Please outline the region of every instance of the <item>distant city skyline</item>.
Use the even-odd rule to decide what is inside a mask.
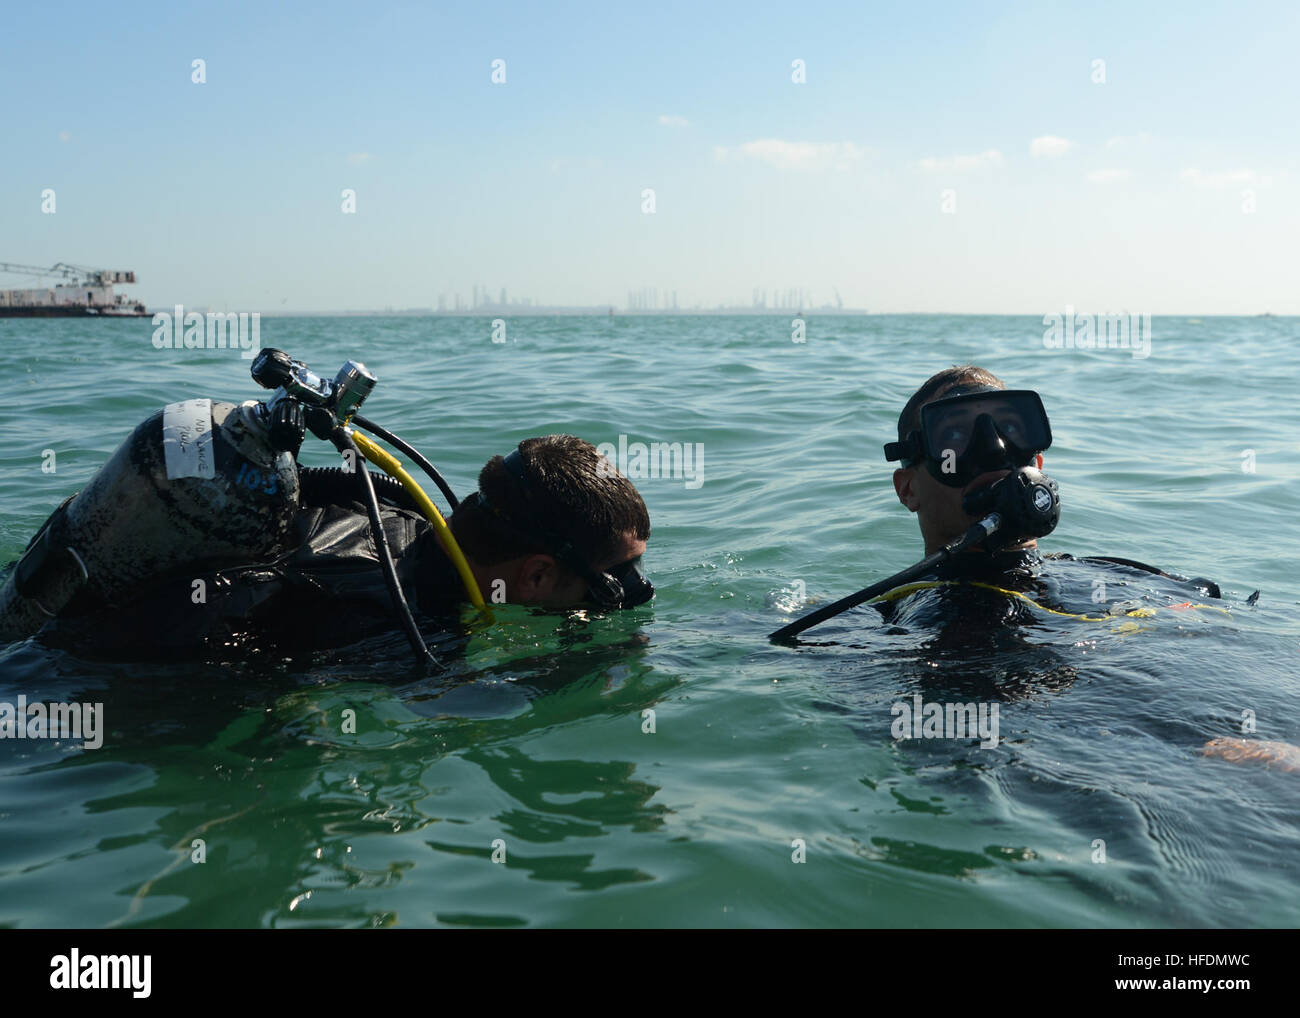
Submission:
[[[15,5],[0,36],[0,83],[11,102],[0,169],[0,258],[28,264],[65,262],[135,270],[140,282],[124,291],[149,306],[187,305],[253,311],[439,306],[577,306],[653,310],[761,306],[786,308],[840,306],[884,312],[1048,313],[1068,305],[1163,314],[1300,314],[1293,239],[1300,233],[1300,148],[1286,111],[1300,108],[1300,76],[1293,73],[1300,7],[1275,1],[1221,7],[940,2],[922,7],[809,2],[793,27],[787,5],[674,3],[645,10],[589,3],[548,10],[516,2],[494,8],[244,2],[191,8],[146,1],[120,19],[83,0],[58,6]],[[95,24],[93,36],[51,30],[53,24]]]
[[[750,310],[797,311],[801,309],[844,310],[843,302],[835,289],[835,303],[815,301],[811,290],[803,287],[780,286],[771,288],[764,286],[753,286],[751,300],[724,300],[709,304],[699,301],[689,304],[679,304],[677,291],[649,285],[628,291],[621,309],[628,311],[679,310],[715,310],[729,308]],[[500,310],[565,307],[614,308],[617,304],[573,305],[527,297],[510,297],[508,287],[502,286],[496,290],[497,298],[492,300],[493,289],[482,283],[473,283],[467,300],[457,291],[439,291],[435,305],[428,308],[440,313],[482,310]],[[69,283],[69,266],[62,264],[48,267],[48,271],[18,271],[0,260],[0,292],[11,289],[50,287]],[[134,284],[136,275],[132,272],[129,283]],[[36,267],[23,266],[24,270]],[[121,278],[118,283],[127,285]]]

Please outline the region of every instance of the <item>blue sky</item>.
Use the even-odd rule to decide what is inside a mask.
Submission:
[[[0,39],[0,83],[8,108],[0,144],[0,261],[135,268],[146,304],[271,311],[426,306],[478,283],[552,303],[624,303],[630,289],[676,290],[681,306],[749,301],[754,287],[803,287],[814,299],[880,311],[1045,313],[1064,308],[1182,313],[1300,313],[1300,163],[1298,144],[1300,7],[1293,4],[928,4],[858,4],[686,4],[638,5],[73,4],[9,5]],[[356,214],[341,213],[343,188],[356,190]],[[56,214],[41,213],[43,189],[55,189]],[[192,60],[206,61],[206,84],[191,82]],[[642,189],[655,189],[655,214],[642,213]],[[792,83],[792,60],[805,61],[807,83]],[[494,59],[506,61],[506,83],[490,81]],[[1105,83],[1093,82],[1095,59],[1105,60]]]

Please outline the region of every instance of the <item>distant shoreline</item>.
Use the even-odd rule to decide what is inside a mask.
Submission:
[[[762,317],[777,318],[800,317],[871,317],[880,318],[903,317],[959,317],[976,318],[997,317],[1041,319],[1043,315],[1035,312],[887,312],[856,309],[807,309],[800,311],[773,309],[732,309],[614,310],[612,316],[607,308],[562,308],[531,307],[506,310],[483,309],[440,312],[428,309],[314,311],[264,310],[256,313],[265,318],[321,318],[344,317],[371,318],[561,318],[671,318],[694,317]],[[1153,318],[1213,319],[1226,318],[1291,319],[1300,315],[1260,312],[1229,314],[1189,312],[1151,312]],[[63,317],[80,322],[114,320],[148,321],[154,314],[175,312],[173,305],[163,308],[150,308],[144,316],[54,316],[34,318],[16,317],[12,320],[47,321]],[[203,314],[211,312],[212,308],[187,306],[188,310]],[[0,324],[10,319],[0,315]]]
[[[871,311],[860,309],[835,309],[817,308],[795,311],[780,309],[739,309],[615,310],[611,316],[608,307],[529,307],[514,309],[483,309],[452,311],[439,311],[428,309],[302,311],[288,310],[259,310],[261,317],[296,317],[300,318],[351,317],[500,318],[599,317],[673,318],[678,317],[877,317],[934,316],[961,317],[1017,317],[1041,319],[1043,314],[1036,312],[961,312]],[[1298,315],[1253,312],[1232,314],[1189,312],[1150,312],[1156,318],[1294,318]],[[158,313],[173,313],[174,307],[148,309],[148,317]],[[212,308],[190,307],[186,309],[202,313],[210,312]]]
[[[354,310],[306,312],[300,311],[261,311],[262,317],[444,317],[451,318],[516,317],[649,317],[730,316],[779,317],[818,314],[825,315],[864,316],[876,313],[860,309],[806,309],[799,311],[780,309],[695,309],[623,310],[607,306],[591,307],[582,306],[570,307],[528,306],[515,308],[487,308],[439,311],[431,309]]]

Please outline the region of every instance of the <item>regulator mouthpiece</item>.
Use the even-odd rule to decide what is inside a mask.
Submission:
[[[963,497],[962,510],[972,517],[981,518],[997,512],[1002,520],[1001,527],[986,541],[991,550],[1048,535],[1057,527],[1060,515],[1059,487],[1056,481],[1034,467],[1022,467],[990,485],[978,489]]]

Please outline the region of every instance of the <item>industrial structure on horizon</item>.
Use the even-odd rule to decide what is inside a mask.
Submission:
[[[626,302],[621,309],[612,304],[584,305],[554,305],[528,298],[507,299],[507,289],[501,286],[496,300],[486,285],[474,284],[468,302],[458,292],[438,294],[436,310],[438,314],[512,313],[519,314],[581,313],[585,314],[604,313],[710,313],[756,314],[816,311],[855,314],[865,313],[858,309],[845,308],[838,290],[832,287],[835,301],[814,305],[812,293],[808,289],[788,287],[770,290],[764,287],[754,287],[751,302],[680,305],[677,290],[647,286],[627,291]],[[424,309],[408,309],[417,312]]]
[[[834,302],[814,306],[811,293],[801,288],[782,288],[771,291],[755,286],[750,302],[679,304],[677,290],[646,286],[629,292],[623,309],[612,303],[592,305],[557,305],[526,297],[509,297],[505,286],[493,293],[487,286],[475,283],[468,301],[458,292],[439,292],[436,308],[420,307],[328,312],[332,314],[366,314],[529,315],[758,314],[824,312],[862,315],[863,311],[844,307],[837,290]],[[114,286],[136,284],[135,271],[101,269],[62,263],[47,268],[0,261],[0,273],[29,277],[32,281],[52,279],[52,285],[0,290],[0,317],[149,317],[145,303],[115,292]],[[272,314],[286,314],[282,308]]]
[[[53,285],[36,288],[0,290],[0,317],[144,317],[148,314],[143,304],[113,291],[115,285],[136,283],[135,271],[97,269],[61,263],[45,268],[0,261],[0,272],[60,280]]]

